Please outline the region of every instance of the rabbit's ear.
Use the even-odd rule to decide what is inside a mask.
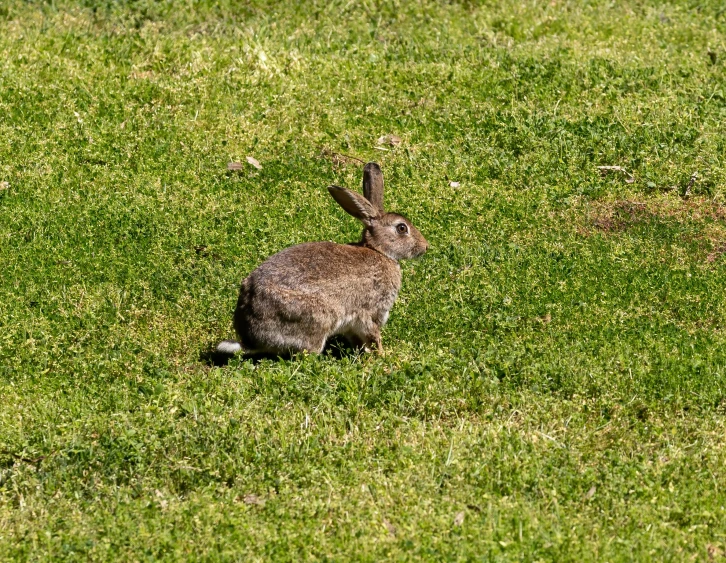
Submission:
[[[370,225],[372,221],[379,217],[379,213],[369,201],[357,193],[342,187],[332,186],[327,187],[331,195],[346,212],[363,222],[366,225]]]
[[[366,198],[377,210],[379,214],[384,214],[383,199],[383,193],[384,189],[383,174],[378,164],[374,162],[369,162],[364,166],[363,181],[363,192]]]

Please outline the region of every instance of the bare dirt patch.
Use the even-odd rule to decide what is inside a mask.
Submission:
[[[726,221],[726,207],[712,200],[705,198],[693,198],[686,200],[679,198],[654,198],[642,201],[620,200],[612,202],[598,202],[592,206],[592,210],[590,214],[590,222],[592,226],[601,231],[609,232],[626,230],[630,227],[650,221],[666,222],[684,222],[688,221],[721,222]]]
[[[606,236],[624,233],[633,229],[650,225],[669,225],[675,228],[683,228],[685,239],[704,241],[704,250],[707,254],[705,260],[710,263],[714,262],[726,253],[726,206],[711,199],[702,197],[683,198],[663,196],[645,199],[641,201],[621,200],[591,203],[585,214],[585,224],[578,230],[583,236],[591,236],[598,233]],[[690,233],[686,233],[685,227],[689,227]]]
[[[606,233],[616,233],[625,231],[634,226],[648,221],[652,218],[652,214],[648,209],[645,203],[629,201],[616,201],[607,205],[599,206],[592,214],[589,221],[596,230]]]

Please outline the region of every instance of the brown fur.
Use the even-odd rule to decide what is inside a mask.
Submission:
[[[247,277],[242,283],[234,316],[234,325],[243,349],[249,353],[272,353],[283,354],[304,350],[320,354],[331,335],[343,335],[354,346],[368,348],[373,345],[382,352],[380,332],[396,299],[401,283],[401,273],[397,260],[418,257],[428,249],[428,243],[417,229],[403,216],[383,211],[383,176],[377,164],[368,163],[364,172],[364,189],[367,199],[352,191],[334,186],[328,188],[331,194],[346,211],[363,222],[365,226],[360,243],[344,245],[328,242],[310,242],[290,247],[270,257]]]

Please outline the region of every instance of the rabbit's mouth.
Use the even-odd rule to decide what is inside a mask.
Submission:
[[[408,258],[411,259],[419,259],[427,252],[429,247],[428,242],[423,248],[419,248],[415,249],[414,250]]]

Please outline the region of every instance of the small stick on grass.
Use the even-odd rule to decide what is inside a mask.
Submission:
[[[694,172],[691,176],[682,196],[683,199],[687,199],[690,197],[691,193],[691,189],[695,183],[698,177],[698,176],[697,172]]]
[[[365,161],[356,157],[333,151],[324,147],[321,147],[321,156],[330,156],[339,158],[353,160],[365,164]]]
[[[630,184],[634,183],[635,179],[633,175],[628,172],[624,167],[618,166],[598,166],[597,169],[604,175],[611,171],[624,173],[626,176],[625,181]]]
[[[0,453],[10,456],[17,460],[25,463],[34,464],[38,464],[44,460],[48,456],[43,455],[33,458],[29,458],[8,450],[1,450]]]

